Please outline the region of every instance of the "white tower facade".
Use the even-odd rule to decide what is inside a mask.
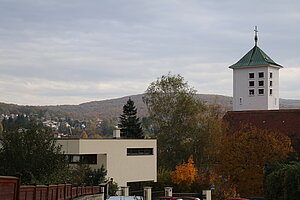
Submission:
[[[230,66],[229,68],[233,69],[233,111],[254,110],[279,110],[279,69],[283,67],[276,63],[257,46],[257,34],[255,37],[255,46],[243,57],[235,64]]]

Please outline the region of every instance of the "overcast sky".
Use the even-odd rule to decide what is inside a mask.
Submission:
[[[227,67],[235,63],[254,46],[254,26],[258,25],[259,37],[258,46],[262,49],[276,62],[284,66],[280,73],[280,98],[300,99],[300,1],[296,0],[225,0],[98,0],[0,0],[0,102],[33,105],[77,104],[89,101],[107,99],[143,93],[151,82],[170,71],[173,74],[181,74],[189,84],[202,94],[216,94],[232,96],[232,71]]]

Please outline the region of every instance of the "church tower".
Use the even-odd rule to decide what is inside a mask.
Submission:
[[[229,68],[233,69],[233,111],[254,110],[279,110],[279,69],[283,68],[282,66],[276,63],[265,53],[257,46],[258,37],[257,36],[257,27],[255,27],[255,46],[245,55],[236,63],[230,66]]]

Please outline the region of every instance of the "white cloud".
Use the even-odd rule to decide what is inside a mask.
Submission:
[[[281,97],[300,98],[299,81],[296,76],[300,68],[299,51],[300,29],[298,25],[300,21],[299,13],[300,5],[299,1],[239,1],[235,0],[225,1],[200,1],[196,0],[186,1],[169,0],[163,1],[158,0],[148,1],[131,0],[125,1],[118,0],[88,1],[30,0],[26,1],[16,0],[5,0],[0,2],[0,86],[1,92],[0,101],[24,104],[76,104],[86,101],[104,99],[126,95],[141,93],[146,90],[148,84],[160,76],[170,71],[174,74],[180,73],[193,86],[201,93],[232,95],[232,72],[227,67],[239,60],[253,45],[253,25],[259,25],[259,45],[273,60],[287,67],[281,71]]]

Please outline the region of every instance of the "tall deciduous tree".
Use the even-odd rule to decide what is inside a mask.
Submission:
[[[35,121],[30,121],[22,117],[9,121],[9,123],[4,122],[3,133],[0,138],[0,174],[5,175],[14,175],[17,173],[22,173],[22,183],[44,183],[53,183],[62,181],[66,181],[64,175],[67,174],[62,172],[67,169],[67,162],[64,155],[61,152],[61,147],[57,145],[51,130],[40,123]]]
[[[265,130],[261,130],[251,126],[246,125],[240,130],[224,138],[221,147],[219,157],[218,173],[222,176],[222,179],[228,182],[227,184],[234,186],[240,195],[245,196],[262,195],[263,177],[263,172],[265,164],[271,164],[286,157],[287,157],[288,152],[292,151],[290,139],[287,137],[277,132]]]
[[[214,155],[206,153],[210,149],[211,141],[215,141],[215,138],[220,139],[219,135],[221,131],[221,121],[218,116],[215,116],[211,109],[196,98],[196,91],[187,84],[182,76],[178,75],[172,75],[169,73],[168,75],[164,75],[149,85],[143,98],[144,103],[147,105],[148,111],[156,129],[156,133],[158,140],[158,163],[159,167],[164,167],[173,170],[177,164],[181,163],[187,159],[191,154],[195,160],[196,164],[209,162],[207,160],[214,160]],[[214,148],[217,149],[217,142]]]
[[[141,126],[141,122],[140,124],[139,119],[137,116],[137,109],[134,104],[134,101],[133,101],[129,98],[127,102],[123,107],[123,113],[120,117],[120,121],[119,126],[121,129],[121,135],[122,137],[131,138],[142,138],[143,136],[143,132]]]

